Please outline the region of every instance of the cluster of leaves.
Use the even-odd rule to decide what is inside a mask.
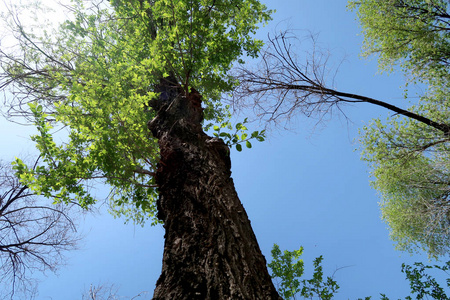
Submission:
[[[252,146],[250,140],[254,139],[262,143],[265,139],[265,130],[257,131],[253,131],[249,137],[248,132],[248,128],[244,125],[249,121],[246,117],[242,122],[238,123],[233,127],[229,121],[220,124],[220,126],[216,125],[213,126],[213,134],[215,137],[219,137],[223,139],[227,145],[231,148],[235,146],[237,151],[242,152],[242,145],[244,142],[246,147],[250,149]],[[224,129],[235,130],[233,133],[222,131]]]
[[[260,24],[269,21],[271,11],[257,0],[162,0],[138,1],[87,2],[75,0],[70,8],[73,17],[64,23],[54,32],[43,31],[42,37],[27,33],[17,20],[8,23],[18,36],[19,54],[1,53],[0,62],[3,70],[0,85],[5,91],[8,86],[15,89],[15,101],[11,106],[31,118],[39,133],[33,137],[44,163],[33,169],[17,158],[15,168],[23,183],[30,187],[34,192],[65,201],[75,198],[82,206],[87,207],[96,201],[89,188],[95,181],[111,186],[110,201],[115,213],[142,224],[149,217],[155,222],[155,202],[157,190],[153,177],[159,158],[157,140],[151,136],[146,123],[156,115],[147,104],[157,97],[156,87],[162,77],[173,75],[186,93],[193,87],[202,94],[206,120],[219,123],[231,116],[220,101],[221,94],[232,89],[237,82],[227,74],[234,63],[245,54],[255,58],[262,45],[261,41],[251,37]],[[65,142],[57,142],[55,131],[63,129],[58,137]],[[257,133],[254,137],[263,140],[263,133]]]
[[[317,297],[317,299],[327,300],[332,299],[339,289],[339,285],[337,283],[332,277],[327,277],[324,281],[323,269],[321,264],[323,260],[322,256],[317,257],[313,262],[314,268],[313,277],[308,280],[304,279],[300,281],[300,277],[304,274],[304,262],[300,257],[303,253],[303,246],[298,250],[291,251],[285,250],[282,252],[277,244],[275,243],[271,252],[272,256],[272,261],[267,265],[271,270],[271,277],[280,281],[277,285],[278,291],[284,299],[295,299],[299,295],[305,299],[313,299]]]
[[[410,251],[423,250],[435,257],[448,253],[450,242],[450,196],[450,105],[448,100],[450,77],[450,17],[448,1],[440,0],[398,0],[388,1],[365,0],[349,2],[349,8],[356,10],[363,29],[364,37],[364,55],[378,54],[380,69],[393,72],[395,66],[400,66],[409,83],[420,83],[427,86],[427,90],[408,110],[435,122],[435,126],[408,118],[398,116],[390,117],[384,122],[377,118],[362,130],[362,155],[371,167],[374,178],[373,185],[380,193],[382,197],[381,206],[383,218],[391,228],[391,237],[397,244],[397,249]]]
[[[431,265],[425,265],[422,263],[416,263],[412,266],[403,264],[402,267],[402,272],[406,274],[406,278],[410,281],[411,292],[415,294],[417,299],[423,299],[430,295],[434,299],[446,300],[450,299],[446,293],[444,289],[437,281],[434,277],[425,272],[432,269],[443,271],[447,274],[450,269],[450,260],[447,263],[441,266],[437,265],[429,266]],[[447,279],[446,286],[450,289],[450,279]],[[404,299],[410,300],[413,299],[409,296]]]
[[[131,25],[133,38],[141,40],[149,50],[149,55],[145,58],[157,64],[156,69],[165,72],[174,74],[185,89],[189,87],[195,87],[205,99],[211,99],[218,100],[222,92],[230,90],[237,83],[228,73],[235,61],[244,54],[255,57],[262,45],[262,41],[251,38],[260,24],[269,21],[271,12],[257,0],[241,0],[237,1],[223,0],[218,1],[202,0],[185,0],[181,1],[162,0],[150,1],[111,1],[118,15],[125,17],[138,16]]]
[[[127,23],[119,20],[117,15],[108,7],[85,8],[83,2],[75,1],[73,11],[75,20],[62,23],[58,32],[46,33],[40,37],[27,34],[23,28],[19,28],[22,38],[29,43],[21,46],[24,55],[19,59],[12,56],[2,56],[2,66],[11,81],[22,93],[16,105],[28,104],[38,132],[33,138],[41,155],[43,164],[35,168],[28,167],[20,159],[16,160],[16,170],[23,183],[37,193],[64,201],[74,198],[85,208],[96,200],[88,190],[93,180],[113,186],[110,200],[114,207],[135,221],[140,222],[154,215],[151,202],[143,194],[154,198],[156,191],[150,175],[157,161],[158,149],[156,141],[150,137],[146,124],[152,113],[146,109],[146,104],[155,94],[148,90],[155,77],[149,71],[151,60],[140,59],[148,54],[137,39],[127,39]],[[69,142],[56,143],[54,131],[64,129],[62,137]],[[27,99],[27,104],[21,101]]]
[[[416,300],[427,299],[446,300],[450,299],[445,290],[432,275],[428,274],[427,271],[434,270],[439,270],[444,272],[449,275],[448,271],[450,270],[450,261],[449,261],[443,265],[425,265],[422,263],[418,262],[411,265],[402,264],[402,273],[405,273],[406,278],[409,282],[412,296],[406,296],[404,300],[418,299]],[[381,300],[390,300],[385,294],[381,294]],[[446,283],[447,288],[450,288],[450,278],[447,278]],[[366,297],[366,299],[370,299],[372,297]]]
[[[277,287],[279,293],[285,299],[297,299],[296,296],[300,296],[303,299],[332,299],[339,290],[339,286],[333,277],[327,277],[325,281],[323,277],[323,272],[321,264],[323,259],[322,255],[314,260],[314,273],[312,279],[300,281],[300,277],[304,274],[304,262],[300,257],[303,253],[303,246],[298,250],[291,251],[285,250],[282,252],[278,245],[274,244],[272,251],[272,261],[267,265],[272,271],[271,277],[279,280]],[[427,271],[432,270],[439,270],[444,272],[448,275],[450,268],[450,261],[441,266],[437,265],[425,265],[422,263],[415,263],[411,265],[402,264],[402,270],[410,284],[411,293],[415,298],[406,295],[405,300],[410,300],[415,299],[420,300],[429,298],[439,300],[446,300],[450,299],[445,290],[432,275],[428,274]],[[385,294],[380,294],[381,300],[390,300]],[[447,279],[446,286],[450,289],[450,279]],[[369,300],[373,298],[369,296],[364,298],[364,300]]]

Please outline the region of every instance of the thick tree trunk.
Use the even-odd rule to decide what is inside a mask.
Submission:
[[[266,267],[266,261],[260,250],[246,213],[237,195],[231,175],[230,166],[229,149],[221,139],[211,138],[204,133],[200,123],[203,117],[201,105],[201,97],[198,92],[192,91],[187,97],[180,87],[173,87],[170,92],[161,91],[160,99],[151,104],[158,112],[156,117],[148,125],[154,136],[159,139],[161,157],[156,176],[156,181],[159,186],[158,217],[162,220],[166,231],[162,273],[158,279],[153,300],[234,299],[281,299],[274,287]]]

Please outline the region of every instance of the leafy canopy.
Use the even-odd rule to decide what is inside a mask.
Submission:
[[[220,101],[221,94],[230,91],[236,83],[228,73],[235,62],[242,62],[244,55],[255,57],[263,43],[251,37],[260,24],[269,21],[271,11],[257,0],[152,0],[112,1],[108,4],[77,0],[69,7],[73,17],[66,21],[54,32],[45,32],[40,36],[27,32],[15,18],[10,16],[9,24],[18,37],[20,55],[2,52],[1,65],[4,72],[2,86],[13,86],[16,92],[12,106],[33,120],[39,133],[33,137],[41,156],[41,164],[30,168],[17,158],[15,168],[22,182],[37,193],[66,202],[75,200],[85,208],[97,201],[91,188],[94,180],[111,185],[110,201],[117,214],[126,216],[139,223],[150,217],[155,221],[155,201],[157,190],[153,177],[159,156],[157,142],[147,129],[147,123],[156,114],[147,104],[157,96],[156,87],[160,79],[169,75],[174,76],[186,94],[193,87],[202,94],[206,112],[205,120],[226,124],[229,113]],[[30,110],[23,110],[27,103]]]
[[[441,131],[414,120],[398,116],[393,116],[384,121],[377,119],[364,128],[362,133],[363,157],[370,164],[374,178],[373,185],[381,194],[382,217],[390,227],[392,239],[396,242],[398,249],[411,251],[422,250],[435,257],[448,253],[450,242],[450,133]],[[377,54],[381,70],[393,71],[396,65],[400,67],[410,83],[419,83],[426,87],[426,91],[408,110],[441,124],[450,125],[450,102],[448,101],[450,77],[450,18],[448,1],[434,0],[392,0],[386,1],[364,0],[362,1],[350,1],[349,7],[356,10],[363,29],[364,37],[364,55]]]
[[[444,0],[390,0],[386,1],[368,0],[361,1],[349,1],[349,8],[357,11],[357,15],[362,27],[364,38],[363,55],[367,57],[372,54],[378,54],[380,69],[392,72],[394,65],[400,65],[411,80],[437,82],[443,77],[448,78],[448,64],[450,43],[448,30],[449,24],[448,1]]]

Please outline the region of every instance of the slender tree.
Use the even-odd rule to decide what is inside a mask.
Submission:
[[[362,129],[363,158],[372,167],[373,185],[381,194],[382,217],[388,224],[391,230],[391,236],[401,250],[424,250],[432,256],[448,254],[450,243],[450,169],[450,109],[448,100],[450,72],[449,66],[450,50],[448,1],[430,0],[398,0],[388,1],[366,0],[350,2],[350,7],[358,11],[365,38],[364,54],[378,54],[381,70],[393,71],[397,64],[405,74],[409,84],[420,83],[428,86],[427,91],[408,108],[370,97],[336,89],[333,82],[334,72],[329,69],[328,54],[316,47],[313,39],[312,50],[307,53],[304,62],[294,47],[299,40],[289,32],[279,34],[271,38],[269,45],[263,53],[261,62],[256,69],[242,68],[238,77],[241,84],[233,99],[240,105],[250,104],[264,120],[278,123],[300,113],[308,116],[317,115],[322,118],[336,111],[343,112],[343,104],[366,103],[387,109],[392,116],[385,122],[378,119]]]
[[[114,0],[110,4],[77,2],[75,6],[68,7],[73,13],[73,18],[63,23],[57,32],[39,37],[27,32],[13,12],[8,20],[18,39],[18,52],[2,50],[1,60],[2,71],[0,87],[13,93],[9,113],[27,117],[34,122],[39,133],[33,137],[42,156],[43,164],[31,169],[18,158],[14,165],[21,182],[35,191],[64,202],[75,200],[85,208],[97,202],[89,192],[89,182],[98,180],[111,186],[110,203],[118,214],[124,214],[140,224],[149,218],[154,222],[162,222],[166,230],[162,273],[156,285],[154,299],[280,299],[273,285],[246,213],[236,194],[230,171],[229,147],[219,138],[212,138],[204,133],[202,125],[227,123],[228,111],[221,103],[221,94],[232,90],[237,81],[227,73],[243,54],[255,57],[263,43],[250,37],[259,23],[269,21],[270,10],[256,0],[174,0],[124,1]],[[57,143],[53,131],[58,129],[67,132],[65,142]]]

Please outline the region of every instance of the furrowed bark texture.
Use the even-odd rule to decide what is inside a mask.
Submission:
[[[281,299],[274,287],[266,267],[266,261],[260,250],[246,213],[236,193],[230,170],[231,166],[228,148],[221,139],[212,138],[204,133],[200,123],[203,117],[201,105],[201,97],[198,92],[192,91],[186,98],[180,88],[173,87],[170,93],[162,92],[159,100],[151,104],[159,113],[148,125],[154,136],[159,139],[161,157],[156,176],[156,181],[159,186],[158,217],[164,221],[165,232],[165,240],[162,273],[157,282],[153,300],[194,299]]]

